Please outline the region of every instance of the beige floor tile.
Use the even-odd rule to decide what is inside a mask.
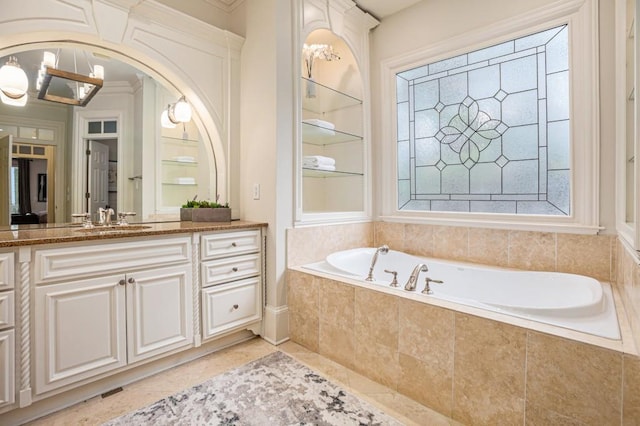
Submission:
[[[329,380],[380,409],[406,425],[457,425],[457,423],[422,405],[333,361],[292,342],[287,342],[276,347],[261,339],[253,339],[155,375],[126,386],[122,391],[107,398],[96,397],[49,415],[30,423],[30,426],[96,425],[153,403],[174,393],[203,382],[209,378],[279,350],[291,356],[324,376]]]

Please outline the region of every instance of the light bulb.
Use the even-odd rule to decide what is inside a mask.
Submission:
[[[12,106],[24,107],[26,105],[28,98],[28,94],[25,93],[22,97],[16,98],[12,98],[5,95],[4,92],[0,91],[0,99],[4,104]]]
[[[164,128],[175,128],[176,124],[172,122],[169,118],[168,113],[168,109],[164,109],[161,115],[161,126]]]
[[[186,101],[183,95],[173,107],[173,115],[176,120],[180,122],[188,122],[191,120],[192,112],[190,105]]]
[[[104,67],[100,65],[95,65],[94,68],[94,77],[98,79],[104,80]]]
[[[45,51],[43,56],[43,60],[42,65],[48,67],[55,68],[56,57],[54,53],[47,51]]]

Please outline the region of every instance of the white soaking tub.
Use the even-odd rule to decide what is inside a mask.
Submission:
[[[363,285],[384,286],[399,294],[414,294],[413,298],[435,298],[469,306],[562,327],[615,340],[621,339],[611,287],[589,277],[567,273],[523,271],[471,265],[415,256],[392,250],[385,254],[379,254],[373,273],[374,281],[365,281],[376,248],[357,248],[333,253],[323,261],[302,266],[304,268],[354,280]],[[416,265],[424,263],[429,270],[419,274],[415,291],[405,291],[405,285]],[[423,293],[426,277],[444,282],[441,284],[430,282],[431,294]],[[398,287],[390,287],[393,275],[384,271],[397,271]]]

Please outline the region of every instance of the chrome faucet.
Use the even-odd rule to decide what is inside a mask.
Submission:
[[[404,288],[408,291],[415,291],[417,284],[418,277],[420,272],[427,272],[428,268],[426,264],[420,262],[414,269],[409,277],[407,282]]]
[[[111,208],[104,208],[100,207],[99,209],[98,207],[99,221],[100,225],[106,226],[110,226],[111,224],[112,215],[114,214],[114,210]]]
[[[384,245],[378,248],[377,248],[372,259],[372,260],[368,275],[365,279],[367,281],[372,281],[374,280],[373,273],[374,268],[378,258],[379,253],[380,254],[387,254],[390,248],[386,245]]]

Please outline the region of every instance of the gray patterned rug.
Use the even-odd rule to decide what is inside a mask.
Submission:
[[[105,425],[264,425],[272,426],[283,425],[399,425],[402,424],[369,404],[350,394],[283,353],[276,352],[262,358],[217,376],[201,384],[161,400],[149,406],[109,421]]]

